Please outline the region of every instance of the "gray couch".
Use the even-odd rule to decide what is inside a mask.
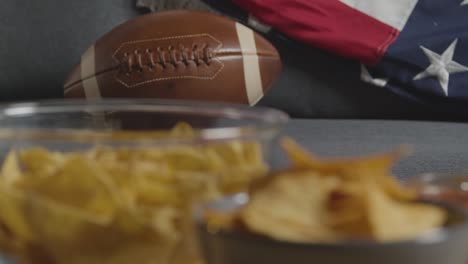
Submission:
[[[0,31],[2,38],[0,45],[0,101],[24,101],[62,97],[62,84],[73,65],[79,61],[80,56],[91,43],[115,26],[131,18],[148,11],[136,8],[135,0],[40,0],[4,0],[0,9]],[[357,118],[446,120],[463,119],[463,115],[458,111],[448,112],[447,108],[424,105],[409,101],[381,88],[375,87],[362,83],[359,79],[359,64],[283,38],[270,39],[280,51],[284,64],[284,70],[279,80],[271,91],[259,104],[286,110],[292,117],[303,118]]]

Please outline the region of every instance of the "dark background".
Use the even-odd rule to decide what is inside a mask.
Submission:
[[[4,102],[37,100],[63,97],[63,82],[75,64],[79,62],[82,53],[101,36],[117,25],[136,16],[147,13],[147,10],[136,8],[135,0],[76,0],[72,1],[56,0],[2,0],[0,11],[0,101]],[[268,95],[259,104],[281,109],[298,118],[363,118],[439,120],[462,121],[467,119],[465,103],[433,101],[428,97],[429,105],[408,100],[382,88],[368,85],[359,80],[360,68],[356,62],[337,57],[312,47],[305,46],[281,37],[269,38],[280,51],[284,64],[284,69],[280,78]],[[233,6],[223,1],[215,1],[219,11],[237,13]]]

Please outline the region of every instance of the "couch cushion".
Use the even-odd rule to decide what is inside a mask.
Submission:
[[[62,86],[67,74],[72,68],[89,45],[94,42],[97,38],[118,24],[139,14],[134,1],[122,0],[78,0],[67,1],[59,0],[28,0],[24,1],[4,0],[0,9],[0,30],[2,37],[0,44],[0,99],[9,101],[16,100],[31,100],[39,98],[63,97],[63,90]]]

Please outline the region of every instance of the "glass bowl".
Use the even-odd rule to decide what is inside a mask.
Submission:
[[[264,176],[269,167],[270,150],[288,117],[283,113],[273,109],[235,105],[164,100],[135,100],[108,99],[101,101],[50,101],[12,104],[0,106],[0,158],[2,162],[0,182],[0,251],[21,263],[54,263],[58,264],[105,263],[120,264],[133,263],[184,264],[199,263],[200,259],[195,241],[190,210],[192,203],[212,199],[231,192],[238,192],[249,184],[254,178]]]
[[[418,175],[409,178],[404,182],[409,186],[415,188],[423,199],[436,201],[447,202],[456,206],[458,206],[468,210],[468,174],[460,173],[427,173]]]
[[[288,263],[301,264],[316,263],[339,264],[345,263],[354,264],[398,264],[402,263],[423,264],[455,263],[460,264],[465,264],[468,257],[466,246],[468,242],[468,214],[459,208],[444,203],[433,203],[446,209],[449,214],[449,219],[447,225],[438,231],[428,233],[414,239],[402,241],[379,243],[369,241],[333,243],[311,243],[291,242],[271,239],[263,236],[247,232],[241,228],[237,230],[221,230],[217,228],[212,228],[206,221],[205,215],[207,211],[212,213],[227,214],[235,213],[248,203],[250,198],[247,193],[240,193],[196,206],[193,216],[196,220],[201,249],[207,264],[255,264],[260,263],[279,264]]]

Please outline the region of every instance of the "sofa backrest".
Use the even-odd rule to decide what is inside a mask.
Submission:
[[[85,49],[100,36],[118,24],[139,14],[133,1],[123,0],[66,0],[27,0],[23,1],[7,0],[2,2],[0,10],[0,32],[2,41],[0,41],[0,99],[4,101],[31,100],[62,97],[63,91],[62,86],[67,74],[78,61]]]

